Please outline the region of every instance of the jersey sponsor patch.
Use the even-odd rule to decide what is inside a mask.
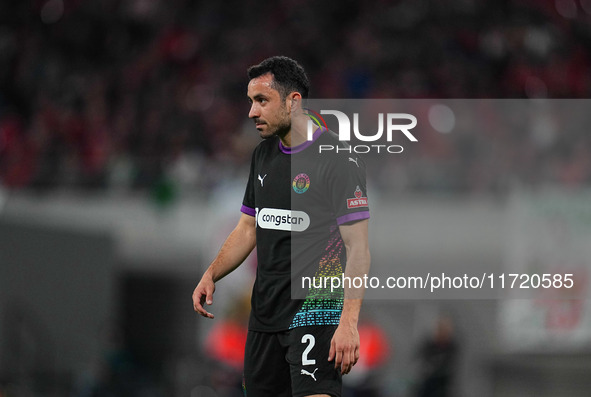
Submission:
[[[367,197],[363,197],[363,194],[358,185],[355,190],[354,195],[356,197],[347,199],[347,208],[349,209],[363,207],[368,207],[368,201]]]
[[[256,222],[258,226],[264,229],[269,229],[286,231],[301,232],[306,230],[310,224],[310,218],[308,214],[302,211],[268,208],[264,208],[260,210],[257,208]]]

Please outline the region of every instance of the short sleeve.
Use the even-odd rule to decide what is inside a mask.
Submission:
[[[355,154],[350,155],[346,153],[344,156],[337,154],[328,168],[329,172],[327,185],[329,189],[328,195],[331,199],[333,211],[338,225],[370,218],[369,207],[366,187],[366,167],[362,158]]]
[[[254,184],[255,164],[255,151],[252,156],[249,177],[246,188],[241,208],[241,212],[254,217],[256,213],[255,194]]]

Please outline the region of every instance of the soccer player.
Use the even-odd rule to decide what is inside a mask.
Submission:
[[[241,218],[202,277],[193,294],[194,309],[204,317],[215,318],[203,306],[212,304],[215,283],[238,267],[256,246],[258,263],[251,301],[252,307],[245,350],[244,379],[245,395],[249,397],[306,396],[340,396],[342,387],[341,376],[350,372],[359,358],[359,337],[357,326],[363,293],[349,285],[335,291],[327,280],[361,277],[369,271],[368,225],[369,213],[366,194],[365,165],[361,159],[344,151],[338,154],[319,153],[319,145],[347,146],[333,132],[317,127],[310,141],[307,134],[309,118],[301,103],[308,96],[309,82],[304,70],[296,61],[286,57],[272,57],[248,69],[249,84],[247,94],[251,104],[249,115],[263,140],[253,152],[249,178],[241,210]],[[306,285],[306,297],[292,300],[292,280],[297,283],[306,278],[321,281]]]

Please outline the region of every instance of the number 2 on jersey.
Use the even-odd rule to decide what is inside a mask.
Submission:
[[[302,365],[313,365],[317,362],[316,361],[315,359],[310,359],[309,360],[308,355],[313,348],[315,344],[315,339],[313,335],[309,334],[304,334],[301,340],[302,343],[308,343],[308,346],[307,346],[302,354]]]

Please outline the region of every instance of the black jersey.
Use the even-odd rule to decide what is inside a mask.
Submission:
[[[346,143],[340,142],[334,133],[318,129],[314,135],[314,140],[295,147],[284,147],[277,136],[267,139],[260,143],[253,153],[249,178],[241,211],[256,218],[257,258],[258,262],[257,271],[252,297],[252,310],[249,325],[250,330],[274,332],[307,325],[338,325],[343,303],[343,291],[328,293],[327,288],[311,288],[306,299],[292,299],[291,280],[298,281],[303,277],[341,277],[346,262],[345,251],[338,225],[369,218],[369,211],[366,191],[365,166],[359,155],[342,150],[338,153],[318,152],[322,144],[346,149]]]

